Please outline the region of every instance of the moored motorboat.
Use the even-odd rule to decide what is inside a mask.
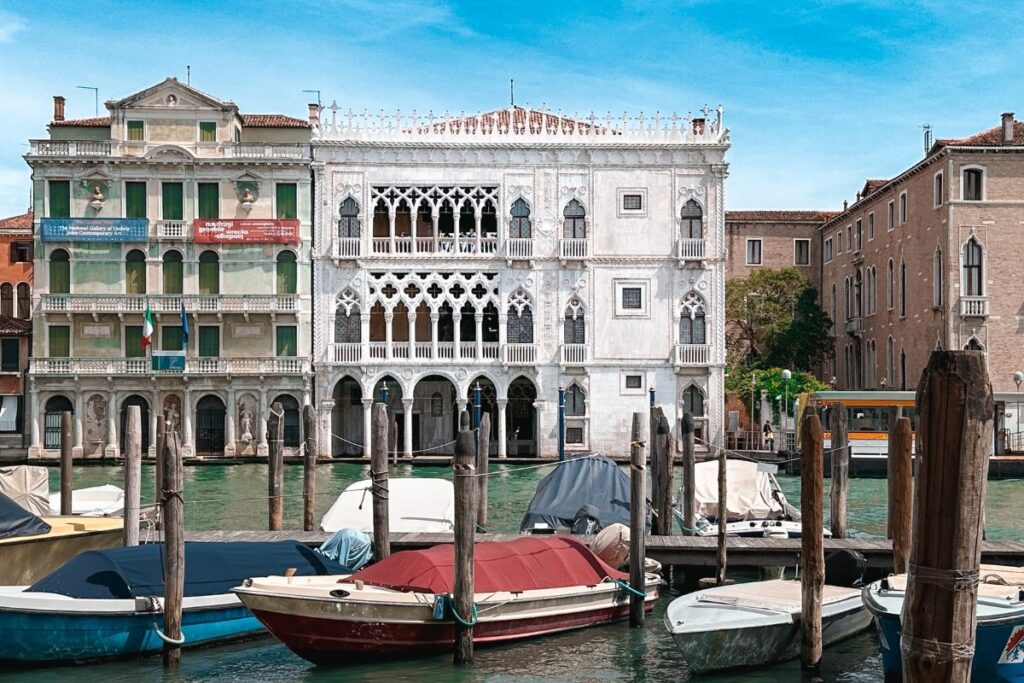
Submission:
[[[474,614],[454,615],[452,608],[454,549],[451,545],[436,546],[428,550],[399,552],[341,581],[329,577],[252,579],[235,590],[239,597],[279,640],[300,656],[316,663],[343,663],[355,657],[378,658],[433,653],[453,649],[456,618],[474,622],[473,635],[475,645],[504,643],[613,621],[629,615],[628,576],[608,566],[573,537],[551,537],[525,537],[509,542],[477,543],[474,552]],[[661,580],[657,574],[647,573],[644,586],[646,610],[653,610]]]
[[[726,585],[688,594],[674,600],[666,610],[665,622],[690,670],[697,673],[769,664],[797,657],[800,652],[801,582],[789,580],[772,580],[760,582]],[[858,588],[825,585],[823,591],[822,614],[822,645],[828,646],[867,628],[871,624],[870,616],[864,608]]]
[[[993,683],[1011,681],[1024,681],[1024,569],[997,565],[981,565],[979,575],[975,644],[970,679],[977,683]],[[901,638],[901,619],[907,584],[907,574],[900,574],[875,582],[863,589],[863,600],[874,621],[878,633],[883,669],[887,675],[899,675],[902,671]]]
[[[391,477],[388,482],[389,532],[394,533],[450,533],[454,528],[454,488],[451,481],[437,478],[407,477]],[[350,485],[342,492],[322,519],[319,529],[331,533],[347,528],[369,533],[373,531],[371,480],[363,480]]]
[[[66,663],[126,656],[158,651],[162,646],[163,612],[163,544],[85,552],[32,586],[0,586],[0,661],[37,664]],[[181,626],[185,646],[209,644],[220,640],[256,635],[264,630],[258,620],[242,605],[230,589],[249,576],[293,572],[298,576],[344,573],[345,569],[301,544],[291,541],[274,543],[186,543],[185,548],[185,586]]]

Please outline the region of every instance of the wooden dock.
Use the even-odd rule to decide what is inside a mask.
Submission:
[[[750,568],[797,565],[801,546],[801,539],[728,538],[728,566]],[[717,539],[713,537],[671,536],[649,536],[646,541],[647,555],[666,565],[698,567],[714,567],[716,557]],[[186,532],[186,541],[271,541],[296,540],[315,547],[331,536],[323,532],[292,531],[198,531]],[[884,539],[854,539],[825,539],[824,548],[826,555],[832,550],[852,549],[862,553],[867,559],[869,568],[883,570],[892,568],[891,541]],[[982,562],[1018,566],[1024,565],[1024,541],[982,541]],[[391,535],[391,552],[422,548],[453,542],[452,534],[397,533]],[[492,534],[477,534],[477,541],[504,541],[520,538],[518,534]]]

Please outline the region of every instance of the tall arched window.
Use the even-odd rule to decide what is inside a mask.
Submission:
[[[126,294],[135,295],[146,293],[146,256],[141,250],[133,249],[126,254],[125,267],[125,288]]]
[[[585,317],[582,303],[574,296],[569,302],[565,310],[564,321],[564,344],[586,344]]]
[[[963,294],[967,296],[982,296],[984,291],[982,258],[983,254],[981,246],[975,238],[971,237],[965,244],[963,248]]]
[[[586,238],[586,212],[582,204],[573,198],[566,206],[563,212],[564,219],[563,224],[563,238]]]
[[[899,276],[899,313],[900,317],[904,317],[906,314],[906,266],[905,261],[901,261]]]
[[[335,343],[361,343],[361,320],[359,300],[354,291],[347,289],[338,295],[335,317],[335,334],[334,339]]]
[[[533,322],[532,309],[528,304],[520,310],[513,306],[509,307],[507,322],[507,341],[510,343],[532,344],[534,340],[533,333]]]
[[[892,310],[894,306],[894,262],[891,258],[888,260],[887,269],[886,296],[887,310]]]
[[[699,204],[695,200],[691,199],[684,204],[681,213],[681,237],[684,239],[699,239],[703,237],[703,213]]]
[[[530,217],[531,212],[527,203],[522,199],[518,199],[512,204],[511,211],[510,238],[528,239],[532,237],[532,227]]]
[[[983,346],[976,337],[972,336],[968,342],[964,347],[964,350],[979,351],[985,351]]]
[[[201,253],[199,260],[199,293],[206,295],[214,295],[219,294],[220,277],[219,266],[219,255],[210,249]]]
[[[684,297],[680,311],[679,334],[679,344],[706,344],[706,324],[705,313],[706,307],[703,298],[695,292],[691,292]]]
[[[31,292],[29,283],[18,283],[17,290],[17,308],[18,312],[17,317],[28,320],[31,316]]]
[[[942,253],[940,249],[936,249],[933,259],[933,307],[937,309],[941,308],[943,299],[943,264]]]
[[[895,369],[894,340],[890,335],[887,340],[886,353],[886,379],[889,387],[895,387]]]
[[[6,282],[0,285],[0,315],[13,317],[14,309],[14,286],[10,283]]]
[[[50,253],[49,274],[49,292],[52,294],[65,294],[70,293],[70,266],[69,253],[63,249],[57,249]]]
[[[983,185],[984,179],[984,173],[982,169],[974,168],[963,169],[962,182],[962,196],[965,201],[982,201],[984,196],[984,189]]]
[[[705,415],[705,405],[704,394],[697,385],[692,385],[683,390],[682,397],[683,409],[684,413],[688,412],[695,417],[701,417]]]
[[[286,250],[278,253],[276,261],[276,293],[280,295],[292,295],[297,293],[297,272],[296,253]]]
[[[183,261],[181,252],[174,250],[170,250],[164,253],[162,261],[162,288],[164,294],[183,294]]]
[[[854,275],[853,294],[853,317],[861,317],[863,310],[862,296],[863,294],[863,272],[859,267]]]
[[[865,314],[874,314],[876,311],[876,289],[877,285],[876,272],[876,268],[873,266],[868,269],[867,278],[867,295],[865,309]]]
[[[339,221],[339,237],[344,238],[360,238],[360,230],[359,206],[355,199],[348,197],[341,203],[339,212],[340,216]]]
[[[845,319],[849,320],[852,316],[851,281],[850,277],[846,277],[844,284],[844,299]]]
[[[907,373],[905,349],[901,348],[899,359],[900,389],[905,391],[907,386]]]
[[[565,415],[571,417],[581,417],[586,415],[586,401],[585,392],[575,383],[569,386],[565,391]]]

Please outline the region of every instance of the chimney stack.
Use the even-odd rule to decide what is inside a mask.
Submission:
[[[320,105],[311,102],[308,106],[309,115],[308,116],[310,125],[315,128],[319,127],[320,121]]]
[[[848,201],[846,200],[844,200],[843,205],[843,211],[845,212],[848,208]]]
[[[64,97],[59,95],[53,97],[53,103],[54,107],[53,112],[53,121],[65,121],[65,103],[66,101]]]
[[[1013,144],[1015,135],[1015,130],[1014,112],[1007,112],[1002,114],[1001,118],[1002,122],[1002,143],[1006,145]]]

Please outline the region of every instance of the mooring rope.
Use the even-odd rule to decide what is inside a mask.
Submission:
[[[612,582],[624,590],[635,596],[642,598],[646,598],[647,594],[632,587],[628,582],[610,577],[606,577],[606,581]]]

